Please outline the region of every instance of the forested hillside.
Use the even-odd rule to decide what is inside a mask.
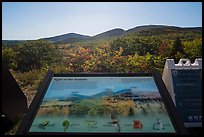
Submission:
[[[128,30],[116,29],[99,34],[94,37],[89,37],[78,35],[73,36],[78,40],[69,41],[66,36],[62,37],[57,37],[49,39],[45,39],[29,41],[14,42],[10,41],[2,41],[2,61],[4,65],[8,65],[11,71],[21,88],[25,92],[29,102],[31,102],[35,94],[40,81],[41,81],[48,69],[52,70],[56,73],[98,72],[132,73],[135,72],[148,72],[155,70],[162,72],[166,58],[174,58],[176,64],[180,58],[189,58],[192,62],[196,58],[202,58],[202,28],[183,28],[168,26],[159,26],[151,25],[149,26],[141,26]],[[53,41],[63,40],[63,42],[53,42]]]

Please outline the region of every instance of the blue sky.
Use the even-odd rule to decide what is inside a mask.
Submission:
[[[2,2],[2,40],[29,40],[36,39],[64,34],[69,33],[77,33],[92,36],[103,32],[109,30],[116,28],[122,28],[126,30],[137,26],[154,24],[155,25],[166,25],[184,27],[202,27],[202,2],[133,2],[117,2],[94,2],[96,3],[90,2],[49,2]]]
[[[138,79],[138,78],[129,77],[128,79],[124,78],[123,77],[123,81],[121,81],[122,77],[121,79],[116,77],[110,78],[100,78],[94,77],[96,78],[92,78],[88,77],[87,80],[80,82],[81,81],[69,80],[64,80],[58,81],[52,80],[47,92],[46,93],[45,98],[61,97],[65,97],[69,95],[73,92],[78,94],[88,96],[100,93],[105,91],[108,89],[113,91],[114,92],[120,91],[126,89],[131,89],[136,91],[153,92],[157,92],[158,90],[155,83],[154,82],[152,77],[143,77]],[[77,77],[80,78],[86,78],[84,77]],[[67,79],[62,77],[61,79]],[[89,88],[85,88],[86,85]]]

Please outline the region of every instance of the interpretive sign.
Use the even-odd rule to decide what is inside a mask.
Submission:
[[[202,125],[202,59],[196,59],[194,64],[191,64],[189,60],[183,59],[177,64],[176,63],[175,65],[173,60],[167,60],[163,75],[163,78],[164,82],[170,93],[174,102],[179,113],[181,115],[186,127],[201,127]],[[182,63],[185,61],[187,63]]]
[[[63,74],[53,74],[50,80],[47,88],[42,95],[41,100],[32,117],[30,122],[26,128],[25,132],[29,134],[51,133],[70,134],[133,134],[137,133],[150,134],[171,134],[182,133],[180,125],[176,122],[174,114],[168,108],[165,98],[166,98],[165,93],[159,93],[164,91],[159,91],[158,85],[157,85],[153,76],[149,74],[137,75],[139,74]]]

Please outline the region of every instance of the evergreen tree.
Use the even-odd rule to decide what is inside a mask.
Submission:
[[[179,36],[177,36],[174,41],[172,48],[171,57],[172,58],[176,61],[174,62],[178,62],[180,58],[186,57],[185,56],[185,54],[182,43]]]

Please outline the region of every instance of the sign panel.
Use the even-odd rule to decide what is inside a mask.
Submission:
[[[178,111],[182,116],[184,123],[189,126],[192,125],[196,126],[201,126],[202,118],[202,70],[200,69],[196,69],[180,70],[172,69],[172,76],[174,91],[175,95],[176,105]]]
[[[29,109],[21,123],[17,132],[18,135],[27,134],[35,134],[42,135],[40,134],[58,135],[56,134],[65,135],[96,135],[100,134],[105,135],[116,135],[120,134],[124,135],[149,134],[188,134],[183,124],[177,114],[173,102],[166,89],[159,73],[149,74],[151,73],[140,73],[136,74],[132,73],[126,74],[71,74],[54,74],[50,71],[49,71],[42,82],[36,95],[31,104]]]
[[[170,94],[178,112],[182,118],[182,120],[186,127],[202,127],[202,59],[195,59],[195,62],[193,63],[188,59],[180,59],[177,65],[175,63],[173,59],[167,59],[165,65],[162,78],[168,90],[169,94]]]
[[[101,132],[106,132],[104,133],[113,132],[160,132],[175,133],[175,130],[171,122],[170,118],[162,101],[162,99],[155,83],[153,77],[82,77],[53,77],[35,118],[28,132]]]

